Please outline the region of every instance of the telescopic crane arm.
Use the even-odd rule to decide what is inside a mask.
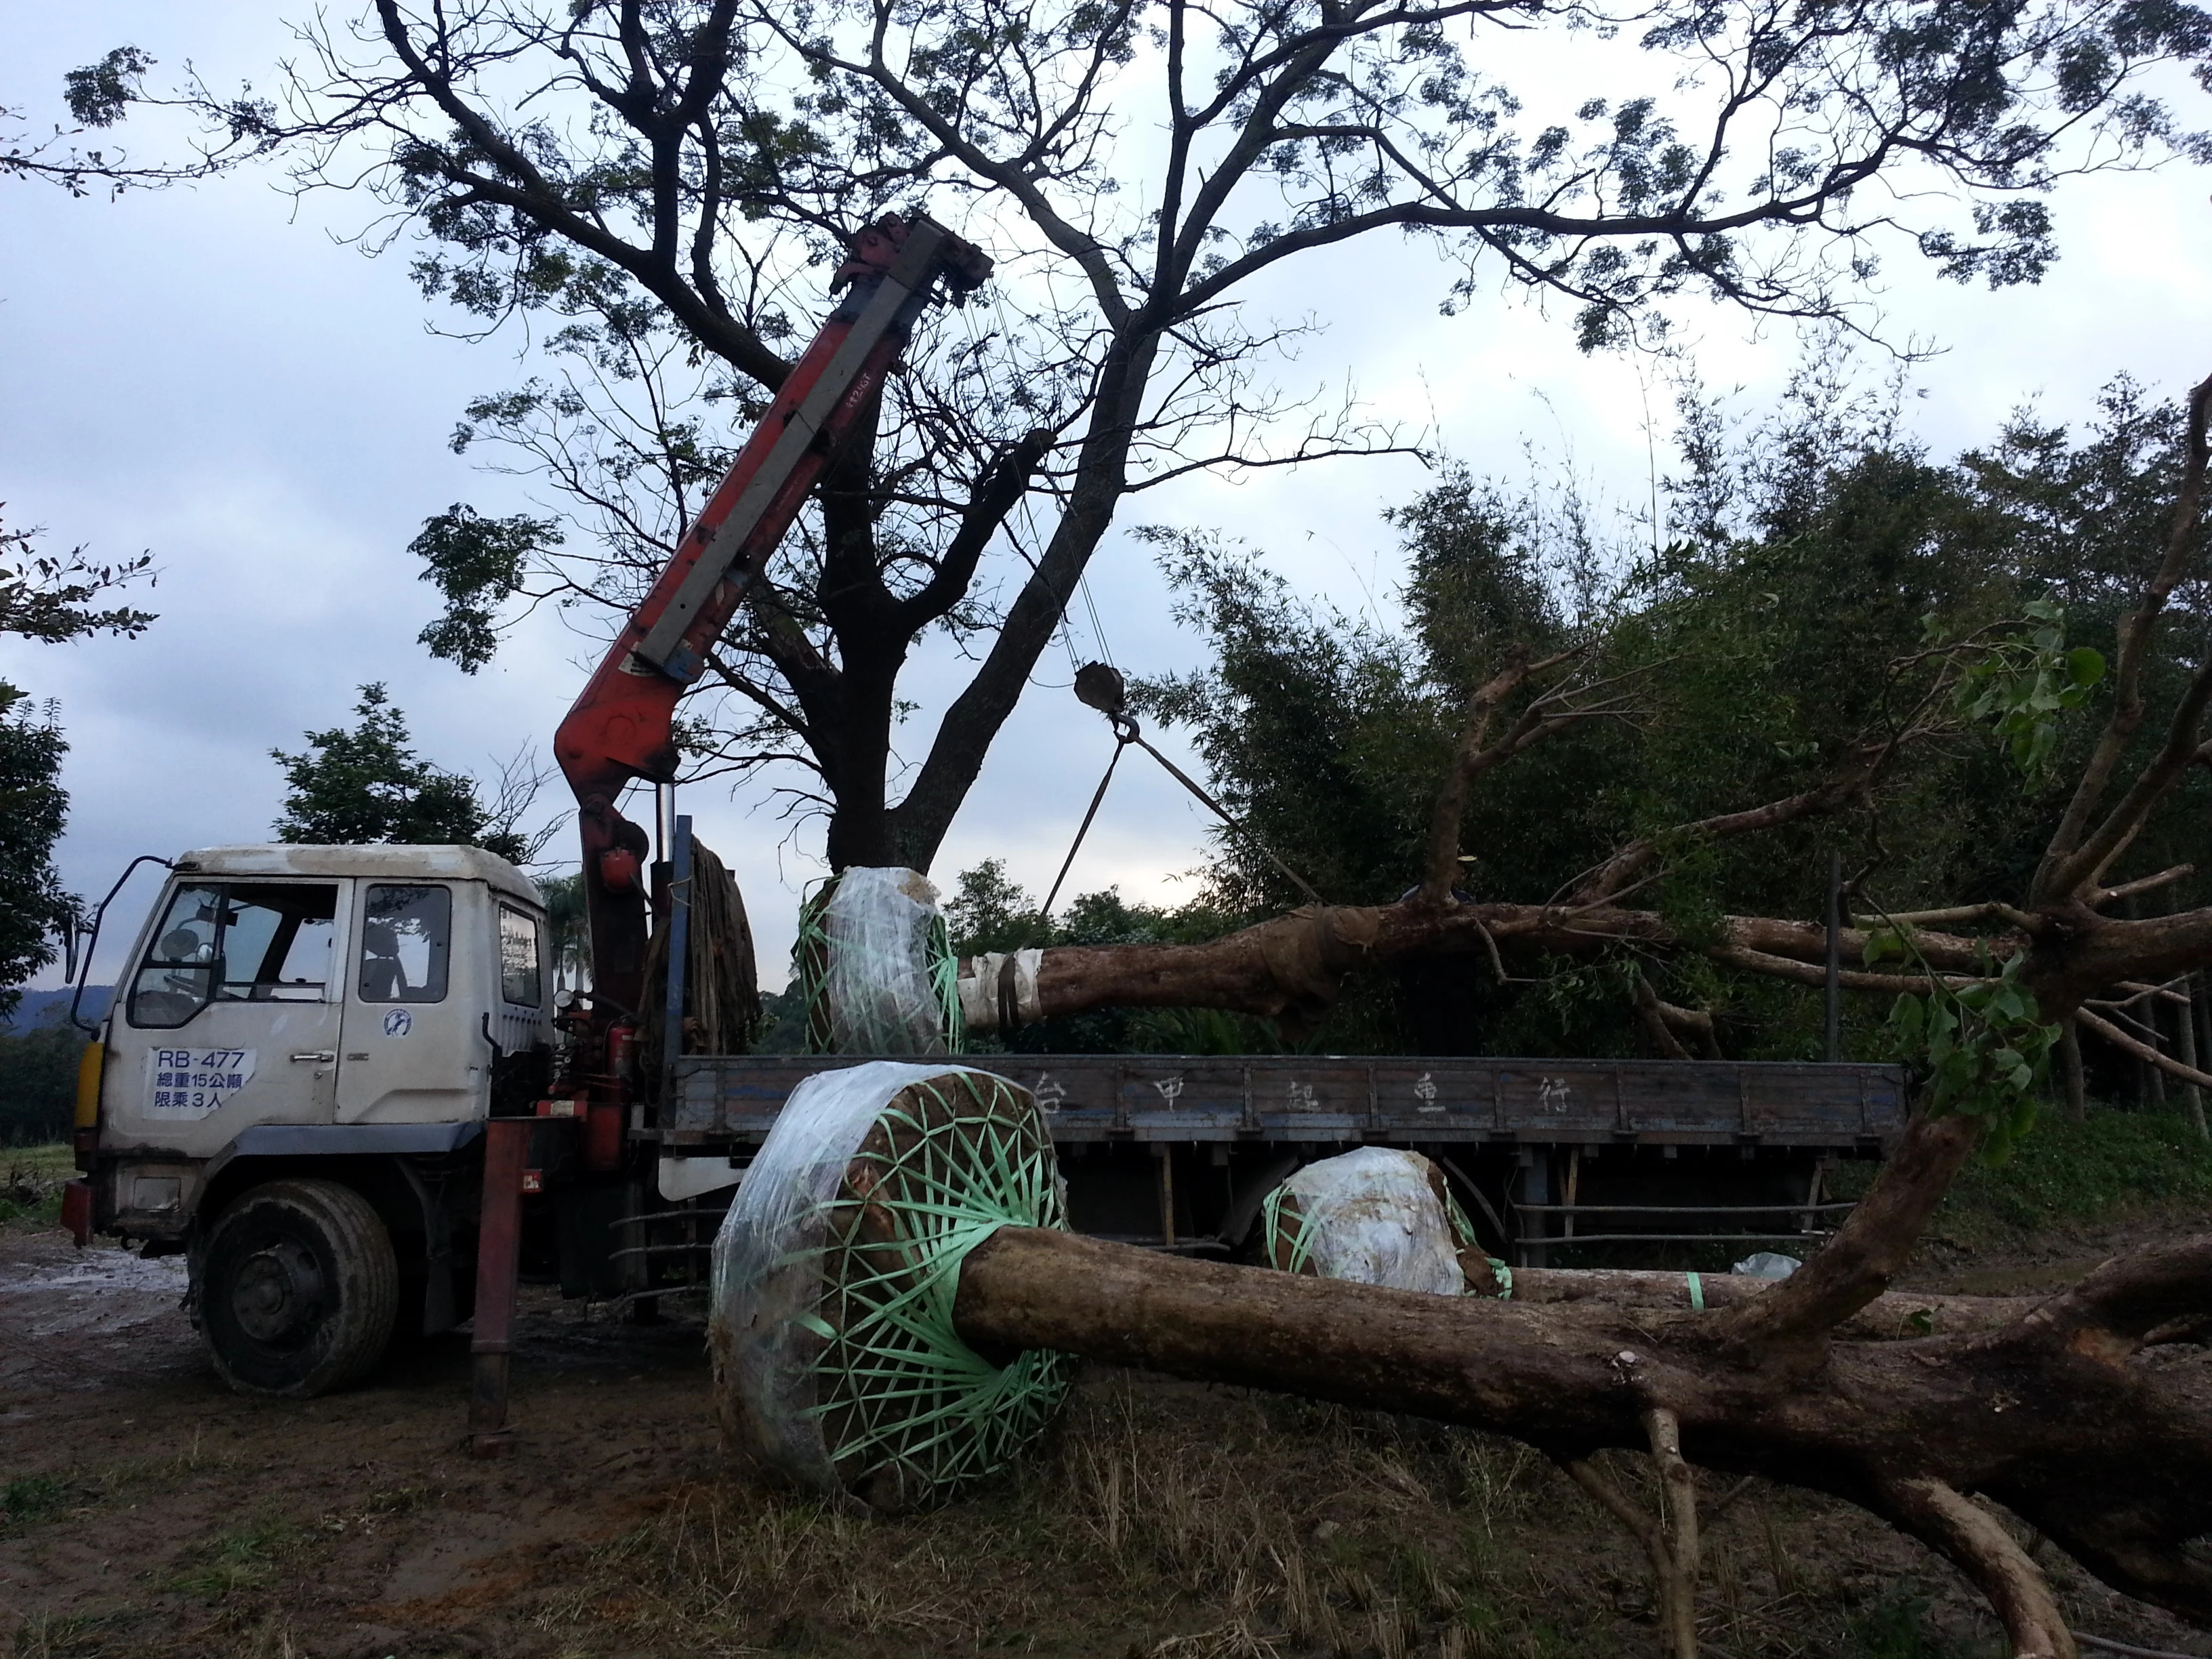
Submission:
[[[848,289],[556,732],[555,755],[579,802],[584,890],[593,955],[594,998],[634,1014],[641,1006],[648,905],[642,877],[650,838],[616,809],[620,793],[632,779],[672,782],[678,762],[672,726],[676,703],[704,672],[709,650],[782,540],[838,447],[859,422],[928,304],[940,296],[958,303],[988,277],[993,263],[978,249],[925,216],[888,216],[860,233],[830,288]]]

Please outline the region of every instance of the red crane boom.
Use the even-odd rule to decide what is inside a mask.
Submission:
[[[676,703],[704,672],[708,653],[787,532],[840,444],[860,422],[927,305],[941,296],[958,303],[988,277],[993,264],[981,251],[925,216],[888,216],[860,234],[830,289],[850,288],[776,394],[773,404],[559,726],[554,753],[579,802],[585,899],[593,953],[594,1000],[635,1016],[640,1011],[649,903],[641,878],[650,838],[616,808],[621,791],[632,779],[672,782],[678,761],[672,726]]]

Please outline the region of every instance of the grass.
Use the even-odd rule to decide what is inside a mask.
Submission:
[[[2003,1645],[1948,1640],[1930,1634],[1926,1621],[1929,1599],[1911,1584],[1893,1588],[1864,1612],[1847,1620],[1847,1631],[1865,1659],[1989,1659],[2002,1653]]]
[[[544,1563],[532,1624],[559,1651],[595,1654],[773,1652],[844,1659],[892,1654],[1027,1652],[1112,1659],[1643,1659],[1658,1645],[1647,1570],[1634,1546],[1540,1454],[1502,1439],[1291,1400],[1103,1377],[1085,1381],[1052,1446],[998,1482],[930,1515],[875,1522],[735,1480],[683,1488],[646,1522],[609,1543],[568,1547]],[[1982,1659],[1972,1647],[1939,1645],[1927,1598],[1893,1609],[1872,1601],[1876,1589],[1945,1570],[1868,1516],[1824,1498],[1777,1488],[1736,1506],[1713,1534],[1703,1613],[1710,1651],[1739,1659]],[[1640,1459],[1620,1457],[1615,1477],[1652,1498]],[[1978,1622],[1954,1591],[1942,1616]]]
[[[44,1228],[59,1224],[63,1186],[76,1175],[72,1149],[64,1142],[35,1146],[0,1147],[0,1170],[5,1172],[0,1182],[0,1224],[20,1223]]]
[[[2095,1110],[2077,1124],[2059,1113],[2047,1113],[2005,1165],[1992,1168],[1977,1162],[1961,1174],[1953,1200],[1965,1215],[1978,1212],[2000,1225],[2027,1231],[2056,1222],[2091,1224],[2124,1219],[2150,1209],[2212,1206],[2212,1148],[2184,1115]]]
[[[44,1520],[64,1507],[70,1496],[70,1488],[63,1480],[49,1474],[17,1477],[0,1485],[0,1537],[4,1537],[21,1528]]]
[[[2133,1112],[2093,1107],[2081,1123],[2048,1109],[2007,1162],[1995,1168],[1976,1159],[1964,1169],[1934,1221],[1932,1231],[1955,1243],[1989,1243],[2063,1226],[2106,1224],[2163,1212],[2212,1207],[2212,1144],[2198,1137],[2189,1117],[2179,1113]],[[1838,1168],[1835,1183],[1839,1196],[1854,1197],[1872,1180],[1878,1165],[1849,1164]]]
[[[82,1511],[127,1499],[133,1502],[172,1490],[201,1471],[222,1466],[228,1460],[207,1457],[202,1450],[202,1434],[196,1428],[189,1442],[173,1453],[128,1460],[94,1469],[70,1468],[0,1479],[0,1540],[15,1535],[64,1513]]]
[[[15,1652],[22,1659],[62,1659],[65,1656],[95,1652],[105,1644],[102,1635],[113,1621],[109,1616],[95,1614],[53,1615],[40,1613],[26,1620],[17,1626]]]
[[[270,1577],[279,1553],[300,1540],[300,1530],[288,1522],[263,1519],[225,1535],[207,1547],[188,1570],[170,1581],[169,1588],[210,1602],[221,1601],[240,1590],[258,1587]]]

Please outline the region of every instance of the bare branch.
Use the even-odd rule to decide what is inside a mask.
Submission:
[[[1576,886],[1571,896],[1577,902],[1598,902],[1620,894],[1630,881],[1662,860],[1666,841],[1730,838],[1759,832],[1838,810],[1863,797],[1893,746],[1857,746],[1827,780],[1798,794],[1744,811],[1720,814],[1678,826],[1662,837],[1641,838],[1619,849]]]
[[[2112,1022],[2083,1007],[2075,1009],[2073,1017],[2076,1023],[2124,1051],[2187,1083],[2202,1087],[2212,1087],[2212,1075],[2185,1065],[2152,1045],[2130,1036]]]
[[[2157,890],[2184,879],[2196,872],[2198,866],[2194,864],[2179,864],[2147,876],[2111,887],[2096,889],[2084,897],[2092,908],[2099,908],[2115,902]]]
[[[1670,1028],[1662,1004],[1640,970],[1634,976],[1633,993],[1640,1024],[1662,1057],[1686,1061],[1692,1056]]]

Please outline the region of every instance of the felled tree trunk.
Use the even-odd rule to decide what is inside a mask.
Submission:
[[[2022,1655],[2071,1653],[2063,1626],[2051,1637],[2049,1593],[2031,1561],[1969,1494],[1999,1502],[2116,1589],[2212,1626],[2212,1381],[2144,1360],[2148,1347],[2212,1332],[2212,1234],[2112,1261],[2063,1294],[1972,1310],[1970,1299],[1879,1296],[1890,1268],[1843,1239],[1832,1272],[1698,1311],[1664,1305],[1678,1275],[1638,1274],[1572,1300],[1444,1298],[1163,1256],[1076,1236],[1009,1227],[974,1249],[961,1269],[954,1318],[963,1338],[989,1352],[1042,1346],[1193,1378],[1275,1389],[1510,1434],[1568,1462],[1601,1447],[1644,1448],[1652,1412],[1673,1413],[1688,1462],[1824,1490],[1876,1512],[1954,1559],[1989,1595]],[[1913,1127],[1923,1144],[1962,1139],[1948,1120]],[[1874,1252],[1907,1220],[1873,1216]],[[1922,1146],[1938,1163],[1950,1146]]]
[[[1491,963],[1503,981],[1508,955],[1587,956],[1625,943],[1661,952],[1692,948],[1721,964],[1816,988],[1825,980],[1826,929],[1814,923],[1750,916],[1723,916],[1709,935],[1687,943],[1659,915],[1610,903],[1583,908],[1505,903],[1432,903],[1419,896],[1389,906],[1309,906],[1200,945],[1067,946],[1042,949],[1030,968],[1036,988],[1032,1018],[1054,1018],[1111,1007],[1208,1007],[1310,1024],[1326,1012],[1349,973],[1449,956],[1471,956]],[[2063,1017],[2084,1000],[2127,981],[2162,981],[2212,963],[2212,908],[2137,921],[2109,917],[2069,907],[2023,918],[2030,925],[1978,937],[1916,927],[1913,943],[1936,972],[1969,977],[2018,951],[2027,955],[2027,981],[2049,1014]],[[1923,988],[1915,975],[1846,967],[1838,976],[1843,988],[1890,994]],[[1006,958],[988,955],[963,961],[960,975],[995,986]],[[1000,1001],[996,994],[969,1000],[973,1030],[998,1030]],[[1845,964],[1863,961],[1869,931],[1845,927],[1838,941]]]

